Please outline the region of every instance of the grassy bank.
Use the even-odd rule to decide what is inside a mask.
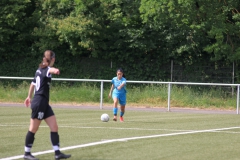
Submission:
[[[232,96],[231,89],[227,88],[204,86],[193,86],[173,85],[171,89],[171,107],[203,108],[208,109],[236,109],[236,91]],[[99,83],[89,82],[90,83],[83,82],[71,85],[62,83],[53,82],[51,88],[50,99],[51,103],[77,103],[75,104],[94,103],[99,104],[100,100],[100,88]],[[127,105],[130,106],[157,107],[167,107],[168,93],[168,86],[164,84],[155,84],[151,85],[127,85]],[[23,103],[27,95],[30,81],[28,81],[16,86],[4,85],[0,85],[0,102],[8,102]],[[110,87],[110,83],[105,83],[104,86],[103,99],[103,103],[108,105],[112,105],[112,99],[108,98],[108,95]]]

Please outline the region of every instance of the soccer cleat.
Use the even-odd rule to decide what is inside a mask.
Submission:
[[[113,121],[117,121],[117,116],[114,116]]]
[[[55,155],[55,160],[66,159],[71,157],[71,155],[66,155],[62,153],[61,153],[57,155]]]
[[[40,160],[36,158],[32,155],[30,154],[29,154],[28,155],[24,155],[24,160]]]
[[[120,122],[124,122],[123,117],[120,117]]]

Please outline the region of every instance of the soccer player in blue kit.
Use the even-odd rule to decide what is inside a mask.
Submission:
[[[116,73],[118,75],[112,79],[112,83],[109,95],[109,99],[112,95],[113,102],[114,100],[114,105],[113,112],[114,116],[113,120],[116,121],[117,121],[118,105],[119,102],[120,106],[120,122],[123,122],[123,116],[125,112],[126,100],[126,92],[127,94],[126,87],[126,79],[124,78],[124,74],[122,68],[118,69]]]
[[[52,144],[52,146],[55,152],[55,158],[56,160],[69,158],[72,155],[66,155],[61,152],[60,153],[59,142],[58,126],[57,123],[56,118],[52,109],[50,105],[49,104],[49,91],[51,80],[51,75],[54,74],[60,74],[60,73],[59,69],[52,67],[55,61],[55,54],[54,52],[50,50],[46,50],[44,53],[42,62],[39,65],[39,67],[35,73],[35,76],[30,86],[28,93],[28,95],[24,102],[27,108],[30,104],[32,110],[29,129],[26,136],[25,141],[25,153],[23,158],[26,160],[39,160],[31,154],[31,149],[33,145],[34,139],[35,134],[39,128],[40,125],[42,120],[45,120],[50,129],[50,137]],[[32,100],[31,100],[33,93],[34,91],[34,96]]]

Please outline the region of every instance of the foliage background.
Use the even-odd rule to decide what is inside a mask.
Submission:
[[[47,49],[55,51],[57,55],[56,65],[61,71],[60,77],[67,78],[78,78],[111,79],[115,74],[116,69],[120,67],[124,69],[127,79],[132,80],[149,80],[207,82],[239,83],[239,71],[237,70],[240,57],[240,45],[239,41],[240,31],[240,2],[234,0],[224,1],[220,0],[216,1],[206,0],[199,1],[185,0],[131,0],[24,0],[20,1],[16,0],[0,0],[0,76],[11,76],[32,77],[41,60],[43,52]],[[174,71],[173,80],[171,77]],[[174,70],[171,70],[172,65]]]

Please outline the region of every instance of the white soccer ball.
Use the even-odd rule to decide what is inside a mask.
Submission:
[[[105,113],[101,115],[101,121],[104,122],[108,122],[109,120],[110,119],[108,114]]]

